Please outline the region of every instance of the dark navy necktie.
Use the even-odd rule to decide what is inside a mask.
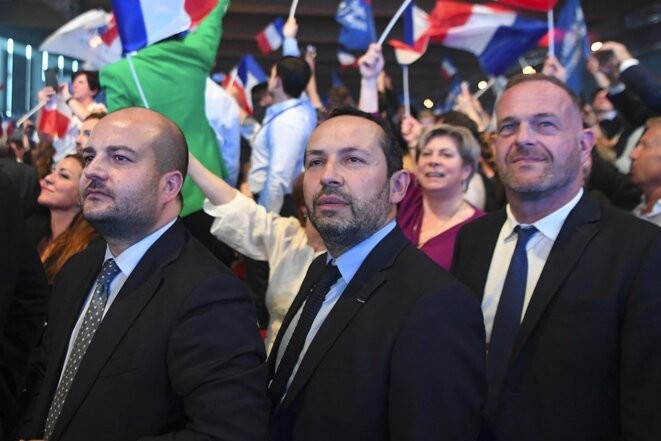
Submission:
[[[319,280],[311,289],[297,323],[276,371],[272,382],[269,388],[269,395],[275,406],[282,398],[285,392],[287,384],[305,343],[306,338],[313,322],[319,311],[330,288],[340,278],[340,273],[337,267],[328,262]]]
[[[489,394],[497,401],[500,388],[504,379],[514,342],[520,326],[526,288],[528,268],[526,245],[530,239],[538,230],[532,226],[523,228],[517,225],[514,230],[518,236],[516,246],[512,256],[498,305],[492,329],[487,358],[487,370],[489,385]]]

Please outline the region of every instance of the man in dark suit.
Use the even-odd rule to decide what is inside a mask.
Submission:
[[[21,198],[11,179],[0,167],[0,441],[13,429],[16,420],[17,406],[17,398],[21,389],[30,354],[36,345],[43,329],[48,296],[48,288],[44,271],[35,248],[28,239],[25,229],[25,222]]]
[[[308,143],[305,162],[304,193],[308,216],[321,235],[329,252],[313,262],[285,319],[270,355],[269,366],[272,377],[269,392],[273,405],[271,435],[272,440],[471,440],[477,437],[486,385],[484,377],[484,331],[478,303],[463,286],[408,242],[395,223],[396,207],[406,192],[409,176],[402,169],[401,150],[389,127],[365,113],[348,109],[334,113],[314,131]]]
[[[54,285],[45,344],[46,372],[20,433],[21,437],[66,440],[204,439],[260,440],[267,434],[268,412],[263,344],[259,338],[249,294],[239,281],[188,232],[178,217],[182,204],[180,192],[186,171],[188,154],[183,135],[174,123],[152,110],[129,108],[110,114],[97,124],[84,152],[86,166],[80,183],[83,215],[105,239],[68,261]]]
[[[495,153],[499,173],[507,191],[508,207],[465,226],[458,236],[452,273],[474,290],[482,302],[488,343],[487,366],[489,396],[481,439],[509,441],[548,440],[661,440],[661,412],[657,403],[661,394],[661,302],[659,269],[661,265],[661,229],[601,203],[584,193],[581,169],[593,147],[593,134],[582,126],[577,97],[560,81],[540,74],[512,78],[496,106],[497,126]]]

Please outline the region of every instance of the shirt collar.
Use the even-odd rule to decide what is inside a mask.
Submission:
[[[509,203],[506,207],[507,218],[506,222],[508,234],[506,237],[506,241],[515,235],[514,228],[518,225],[525,227],[531,225],[535,227],[542,234],[551,241],[555,241],[568,215],[577,204],[583,194],[583,187],[571,200],[559,209],[532,224],[523,224],[518,222],[513,215]]]
[[[301,102],[301,98],[291,98],[284,101],[277,103],[271,105],[267,110],[266,116],[270,116],[271,114],[276,113],[297,105]]]
[[[380,241],[395,228],[396,222],[394,218],[383,227],[366,239],[353,247],[344,253],[336,259],[334,259],[345,283],[349,284],[351,280],[369,254]],[[334,260],[330,254],[327,255],[327,262]]]
[[[149,248],[173,225],[177,218],[176,218],[165,225],[126,249],[119,256],[113,256],[108,246],[106,248],[104,262],[110,258],[114,258],[117,265],[123,274],[128,278]]]

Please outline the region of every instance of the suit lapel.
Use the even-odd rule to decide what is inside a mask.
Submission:
[[[306,353],[282,404],[286,406],[300,393],[326,354],[357,312],[367,303],[380,285],[387,281],[388,271],[397,256],[405,246],[411,245],[397,226],[372,250],[342,294],[315,336]]]
[[[163,267],[176,258],[184,244],[186,235],[184,225],[179,220],[156,241],[143,257],[123,286],[97,330],[82,360],[53,432],[55,439],[66,426],[84,400],[106,363],[122,340],[124,336],[153,296],[162,282]]]
[[[589,243],[598,232],[601,213],[597,201],[584,194],[578,204],[569,214],[552,248],[536,286],[527,309],[515,342],[511,359],[515,358],[533,331],[537,323],[549,304],[573,269]]]
[[[307,297],[309,292],[320,277],[325,267],[327,258],[327,252],[316,258],[310,265],[307,273],[302,283],[298,293],[287,311],[273,345],[267,361],[268,364],[269,378],[273,378],[275,371],[275,366],[280,345],[283,337],[293,318]]]

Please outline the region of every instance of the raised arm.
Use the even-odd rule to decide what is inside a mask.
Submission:
[[[234,199],[239,192],[221,178],[215,175],[201,164],[193,155],[189,153],[189,157],[188,174],[191,178],[198,186],[213,205],[222,205],[228,203]]]

